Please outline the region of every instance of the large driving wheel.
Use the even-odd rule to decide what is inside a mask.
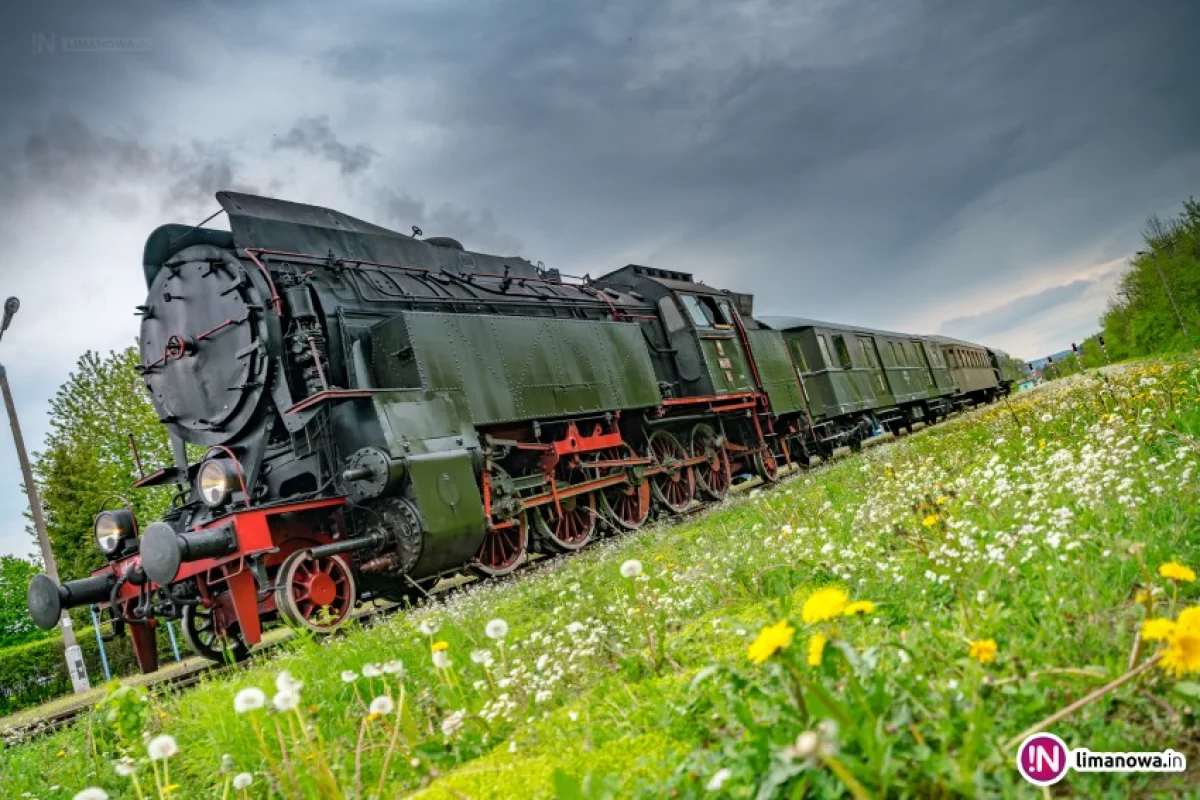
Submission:
[[[481,577],[497,577],[507,575],[517,568],[526,557],[528,544],[528,535],[527,514],[522,511],[513,521],[512,525],[487,530],[481,547],[469,569]]]
[[[630,531],[639,529],[649,517],[651,506],[651,490],[649,482],[644,480],[636,484],[630,482],[618,484],[599,491],[599,504],[601,512],[608,521],[617,528]],[[612,448],[600,454],[598,459],[610,461],[631,459],[635,457],[634,451],[627,446]],[[611,475],[628,472],[627,468],[618,467],[611,470],[606,474]]]
[[[780,478],[780,466],[777,458],[768,445],[753,456],[753,461],[756,472],[766,483],[776,483]]]
[[[184,606],[182,621],[182,632],[185,640],[194,653],[204,658],[217,662],[240,662],[249,657],[250,649],[242,635],[240,627],[236,621],[232,621],[220,631],[217,616],[213,608],[206,608],[200,604]]]
[[[715,431],[708,424],[698,424],[692,429],[691,436],[692,455],[696,457],[704,457],[705,461],[695,466],[696,481],[700,489],[711,498],[719,501],[727,495],[732,479],[728,454],[723,444],[719,445]]]
[[[282,617],[291,624],[305,628],[316,633],[328,633],[337,629],[349,619],[357,597],[357,584],[348,563],[338,556],[314,559],[307,550],[299,550],[287,557],[281,565],[276,577],[276,605]]]
[[[589,543],[596,529],[596,501],[593,492],[560,500],[561,513],[554,503],[546,503],[533,509],[534,524],[539,550],[549,553],[570,552],[581,549]]]
[[[694,495],[695,483],[693,470],[682,463],[687,459],[687,452],[676,438],[666,430],[660,430],[651,435],[649,443],[652,466],[661,466],[665,470],[652,477],[651,484],[654,497],[673,514],[681,513],[688,507]]]

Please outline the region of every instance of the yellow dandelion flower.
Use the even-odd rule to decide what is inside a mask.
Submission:
[[[1039,439],[1039,449],[1043,449],[1046,447],[1046,443],[1045,439]]]
[[[926,527],[929,528],[937,524],[940,519],[938,515],[934,514],[929,514],[922,520],[922,524]]]
[[[1134,596],[1134,601],[1139,604],[1146,605],[1153,601],[1153,593],[1147,588],[1142,588],[1137,591]]]
[[[1190,673],[1200,672],[1200,633],[1190,630],[1177,630],[1168,640],[1169,646],[1163,656],[1161,664],[1164,669],[1173,673],[1178,678]]]
[[[1178,616],[1175,624],[1178,629],[1183,630],[1200,633],[1200,607],[1196,606],[1192,606],[1181,611]]]
[[[844,616],[852,616],[860,613],[866,615],[874,612],[876,606],[872,601],[866,600],[861,600],[850,603],[842,612]]]
[[[990,663],[996,660],[998,648],[994,639],[985,639],[970,642],[969,656],[982,664]]]
[[[1148,619],[1142,624],[1141,631],[1141,638],[1146,641],[1164,641],[1168,639],[1175,630],[1175,623],[1168,619],[1164,618]]]
[[[448,650],[449,646],[448,642],[443,640],[435,642],[432,646],[432,651],[437,652],[441,651]]]
[[[1191,569],[1177,562],[1172,561],[1159,566],[1158,573],[1161,577],[1183,582],[1194,582],[1196,579],[1196,573]]]
[[[828,638],[823,634],[816,633],[809,639],[807,662],[811,666],[820,666],[822,661],[823,653]]]
[[[802,608],[802,619],[806,624],[810,624],[831,619],[841,614],[846,607],[849,601],[847,593],[842,589],[830,587],[815,591],[805,602]]]
[[[748,647],[748,656],[756,664],[762,664],[778,651],[788,646],[791,642],[795,631],[786,620],[781,620],[773,625],[763,627],[755,641]]]
[[[947,501],[946,495],[940,495],[936,500],[936,505],[944,505]]]

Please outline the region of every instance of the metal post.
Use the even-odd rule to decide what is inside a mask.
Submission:
[[[0,364],[0,387],[12,430],[14,441],[45,569],[48,576],[58,583],[59,579],[56,562],[53,555],[47,533],[40,498],[33,478],[5,368]],[[64,645],[64,655],[75,693],[87,692],[91,688],[81,650],[77,643],[69,614],[64,610],[61,616],[60,626]],[[12,317],[19,308],[19,301],[14,297],[8,299],[5,304],[3,321],[0,325],[0,337],[8,327]]]
[[[1181,329],[1185,336],[1190,336],[1182,315],[1174,297],[1173,293],[1158,259],[1156,250],[1153,250],[1148,253],[1145,251],[1139,251],[1138,255],[1150,255],[1151,259],[1155,266],[1166,293],[1179,322]]]
[[[181,657],[172,623],[169,619],[166,624],[170,642],[176,663],[181,661]]]
[[[105,676],[105,682],[111,681],[111,673],[106,654],[106,650],[101,632],[100,620],[96,610],[96,606],[92,603],[89,607],[96,637],[102,666]]]

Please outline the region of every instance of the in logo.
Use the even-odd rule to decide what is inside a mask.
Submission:
[[[1048,786],[1056,783],[1064,777],[1069,768],[1069,751],[1062,739],[1051,733],[1037,733],[1024,740],[1017,751],[1017,764],[1020,774],[1029,782],[1038,786]]]

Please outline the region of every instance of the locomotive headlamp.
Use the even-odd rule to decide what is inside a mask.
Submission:
[[[203,502],[210,507],[216,507],[221,505],[229,499],[236,484],[236,477],[231,466],[227,462],[218,460],[209,460],[202,465],[199,471],[197,479],[197,490]]]
[[[94,533],[99,548],[107,555],[112,556],[120,550],[124,542],[134,537],[135,533],[135,521],[132,513],[126,509],[102,511],[96,518],[94,524]]]

